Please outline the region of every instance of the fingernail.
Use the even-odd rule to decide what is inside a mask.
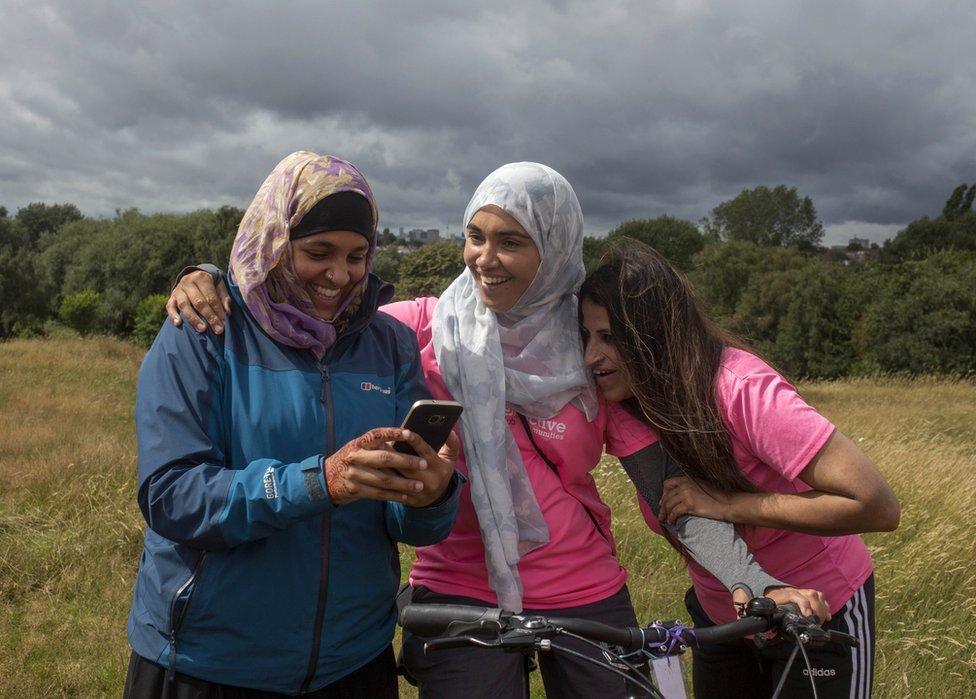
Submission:
[[[217,334],[219,334],[223,332],[223,327],[222,325],[218,323],[219,324],[215,324],[214,329]]]
[[[402,437],[405,439],[409,439],[412,435],[411,431],[407,430],[403,430],[402,433]]]
[[[423,486],[424,487],[422,482],[416,482],[414,486],[414,491],[419,491],[423,490]]]
[[[427,465],[426,461],[422,458],[418,458],[417,461],[417,467],[420,469],[424,469],[428,466]]]

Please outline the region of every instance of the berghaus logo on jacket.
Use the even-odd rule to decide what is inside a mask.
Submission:
[[[384,388],[378,385],[374,384],[370,382],[361,382],[361,389],[364,391],[376,391],[381,393],[385,395],[391,395],[391,388]]]

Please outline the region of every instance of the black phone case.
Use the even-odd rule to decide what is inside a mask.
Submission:
[[[453,406],[445,405],[425,405],[417,409],[412,410],[408,420],[403,427],[417,434],[427,442],[436,453],[446,441],[452,429],[460,415],[461,411]],[[416,451],[406,442],[394,442],[394,449],[400,453],[416,455]]]

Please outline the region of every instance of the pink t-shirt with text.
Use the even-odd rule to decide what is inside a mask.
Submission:
[[[628,455],[656,441],[656,436],[626,426],[629,421],[638,422],[616,407],[610,420],[608,404],[602,400],[597,418],[589,423],[581,411],[568,404],[555,416],[547,420],[528,419],[536,446],[560,469],[558,477],[532,445],[513,409],[505,413],[542,512],[549,528],[550,542],[522,557],[518,567],[523,586],[523,606],[527,609],[551,609],[580,606],[603,600],[619,591],[626,581],[627,573],[617,560],[611,532],[609,508],[600,500],[591,472],[602,456],[605,442],[609,453]],[[410,584],[421,585],[441,594],[461,595],[496,604],[497,598],[489,586],[483,541],[468,489],[463,488],[456,523],[445,541],[417,549],[417,559],[410,573]],[[416,331],[425,379],[434,399],[452,398],[439,371],[432,341],[432,320],[437,298],[426,298],[386,305],[381,309]],[[463,452],[457,463],[458,470],[467,475]],[[586,509],[593,514],[601,531],[596,531]],[[624,425],[621,436],[617,435],[620,423]]]
[[[761,492],[799,493],[811,490],[798,476],[825,444],[835,427],[801,398],[791,384],[755,355],[735,348],[726,348],[715,383],[716,398],[731,437],[734,456],[742,472]],[[738,530],[757,560],[769,574],[798,588],[816,589],[825,594],[832,613],[839,611],[874,570],[869,552],[859,535],[821,536],[755,526],[738,526]],[[699,600],[711,619],[718,624],[735,619],[730,594],[716,578],[695,562],[689,562],[688,567]],[[638,495],[639,505],[649,526],[660,534],[660,524],[647,503]],[[629,423],[623,431],[650,430],[641,424]]]

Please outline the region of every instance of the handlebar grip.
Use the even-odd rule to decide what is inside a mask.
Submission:
[[[628,627],[614,627],[598,622],[572,617],[553,617],[545,617],[551,625],[561,627],[567,631],[581,635],[593,640],[600,641],[619,646],[628,651],[635,651],[643,648],[645,641],[657,641],[657,638],[649,638],[645,630]]]
[[[691,629],[688,634],[688,639],[692,645],[701,646],[715,644],[742,638],[749,635],[769,630],[769,619],[762,617],[745,617],[736,621],[716,626]]]
[[[501,624],[501,616],[506,613],[497,608],[487,608],[464,605],[448,604],[408,604],[401,611],[399,621],[402,626],[421,637],[433,637],[445,634],[453,623],[478,624],[482,622]]]

